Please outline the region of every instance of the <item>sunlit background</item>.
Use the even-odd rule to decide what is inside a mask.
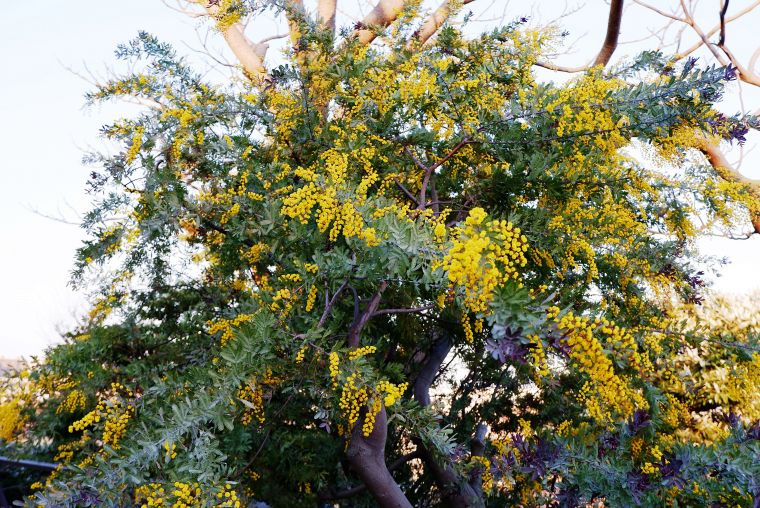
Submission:
[[[84,236],[77,224],[91,205],[85,184],[92,169],[81,163],[82,156],[90,150],[109,150],[98,137],[99,126],[130,109],[128,105],[84,110],[84,94],[92,88],[92,82],[119,70],[112,55],[116,45],[134,37],[138,30],[145,30],[170,43],[218,81],[230,74],[224,50],[206,25],[156,0],[132,0],[128,2],[82,0],[75,2],[10,2],[0,20],[0,51],[4,72],[0,84],[0,213],[2,228],[0,244],[0,357],[12,358],[41,354],[46,347],[60,340],[60,332],[70,328],[86,309],[86,291],[75,292],[67,284],[75,250]],[[466,8],[474,13],[468,30],[477,30],[527,15],[532,26],[541,26],[554,21],[569,32],[567,54],[556,55],[555,62],[565,65],[581,65],[593,58],[603,39],[608,6],[601,0],[587,2],[478,0]],[[743,293],[760,288],[760,234],[744,240],[709,238],[699,242],[704,253],[731,261],[720,269],[721,278],[707,274],[719,292]],[[659,45],[656,38],[641,40],[666,24],[666,19],[630,2],[623,19],[621,43],[613,61]],[[759,44],[760,8],[730,25],[728,44],[746,62]],[[722,109],[730,111],[760,111],[760,88],[732,83]],[[755,148],[759,139],[755,132],[741,151],[735,148],[729,153],[732,163],[742,158],[741,171],[748,177],[760,178],[760,150]],[[717,2],[705,2],[711,4],[698,12],[697,21],[709,29],[717,23]],[[264,18],[248,32],[263,37],[287,31]],[[363,4],[354,11],[342,11],[337,24],[350,25],[370,8]],[[731,0],[729,16],[754,2]],[[283,58],[274,45],[268,54],[268,62]],[[568,75],[541,73],[547,79],[568,79]],[[683,32],[686,47],[696,40],[692,34]],[[675,2],[651,1],[661,8]],[[701,63],[710,61],[703,49]],[[669,33],[673,36],[680,27],[674,25]]]

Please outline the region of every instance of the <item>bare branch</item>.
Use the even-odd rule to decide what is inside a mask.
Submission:
[[[756,1],[734,14],[725,18],[725,24],[735,21],[751,11],[760,5],[760,0],[756,0]],[[701,39],[686,50],[678,53],[675,59],[681,59],[686,57],[704,45],[704,43]],[[708,38],[717,33],[721,28],[721,24],[719,23],[705,33]],[[643,3],[637,0],[634,0],[637,4],[644,5]],[[685,22],[686,21],[680,18],[676,18],[677,21]]]
[[[442,26],[452,13],[452,4],[451,0],[445,0],[427,19],[424,23],[415,33],[416,42],[423,44],[431,38],[441,26]],[[467,5],[475,0],[464,0],[463,5]]]
[[[595,66],[606,66],[611,58],[617,47],[618,43],[623,12],[624,0],[611,0],[606,35],[600,50],[593,62],[588,65],[573,67],[568,67],[546,62],[536,62],[537,66],[556,71],[572,73],[585,71]]]
[[[421,307],[409,308],[394,308],[384,309],[378,310],[373,313],[371,317],[380,315],[395,314],[399,314],[416,313],[423,312],[427,310],[431,310],[434,306],[433,304]]]
[[[641,0],[632,0],[637,4],[650,10],[658,14],[671,19],[671,20],[678,21],[686,23],[685,19],[673,13],[669,13],[649,4],[644,2]]]
[[[317,8],[317,20],[327,29],[334,33],[336,26],[336,16],[337,0],[319,0]]]
[[[341,285],[338,289],[334,294],[330,300],[327,300],[327,290],[326,293],[326,301],[325,308],[317,326],[321,328],[326,322],[332,309],[341,293],[348,286],[349,279],[347,278]]]
[[[720,13],[720,36],[718,46],[721,47],[725,44],[726,32],[726,14],[729,4],[729,0],[722,0],[722,7]]]
[[[721,65],[725,66],[729,63],[720,53],[709,40],[708,36],[704,33],[694,19],[692,14],[687,7],[684,0],[679,0],[685,17],[683,21],[691,27],[711,52]]]
[[[760,75],[758,75],[742,65],[739,61],[727,47],[721,45],[721,49],[728,58],[731,64],[735,67],[738,74],[738,78],[742,81],[749,84],[760,87]],[[756,59],[755,55],[752,57]]]
[[[354,348],[358,347],[360,343],[361,332],[366,325],[377,310],[383,293],[388,285],[388,281],[382,281],[377,291],[368,304],[365,310],[360,317],[358,322],[354,324],[349,332],[347,343],[349,347]]]
[[[360,42],[367,44],[371,43],[376,37],[376,32],[371,27],[387,27],[396,19],[403,9],[406,0],[379,0],[376,6],[361,21],[357,23],[357,29],[353,34]]]
[[[267,44],[256,44],[250,41],[244,34],[244,26],[239,22],[233,24],[221,31],[223,38],[251,80],[256,81],[263,80],[267,73],[264,64],[264,60],[268,46]],[[215,19],[219,12],[219,5],[210,3],[204,6],[209,17]],[[203,4],[203,0],[195,0],[199,3]]]
[[[465,136],[448,154],[438,161],[424,169],[426,170],[421,187],[418,208],[420,209],[424,209],[426,205],[426,193],[430,178],[433,172],[439,167],[445,163],[466,145],[472,142],[472,138],[469,136]]]
[[[594,62],[594,66],[602,65],[606,66],[617,47],[619,37],[622,18],[624,0],[611,0],[606,36],[601,49]]]

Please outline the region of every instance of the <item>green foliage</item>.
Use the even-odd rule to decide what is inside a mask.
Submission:
[[[414,506],[435,506],[470,483],[491,506],[575,505],[604,499],[610,505],[750,505],[758,490],[760,360],[756,326],[726,337],[726,325],[710,329],[680,322],[674,302],[699,302],[702,283],[694,267],[697,220],[734,225],[744,214],[749,194],[695,161],[687,134],[725,138],[744,118],[717,119],[713,107],[728,76],[725,69],[693,67],[663,74],[663,57],[650,54],[610,74],[598,69],[564,85],[536,82],[531,70],[546,39],[515,24],[468,41],[451,26],[430,46],[411,48],[402,35],[413,26],[400,25],[388,52],[348,41],[334,49],[328,36],[304,24],[300,55],[272,72],[264,87],[240,82],[224,88],[206,83],[170,47],[145,33],[116,52],[137,71],[105,84],[87,97],[93,104],[132,96],[154,106],[140,115],[105,126],[102,134],[123,146],[115,157],[92,157],[103,165],[88,184],[98,201],[83,223],[92,236],[79,251],[73,279],[82,285],[96,273],[102,282],[88,320],[33,367],[30,385],[16,395],[27,422],[15,437],[18,453],[61,461],[64,465],[28,503],[46,506],[129,506],[153,499],[205,507],[225,502],[224,493],[283,507],[331,501],[366,507],[374,502],[364,489],[345,502],[341,493],[362,481],[346,458],[352,446],[379,440],[396,482]],[[480,423],[489,426],[480,453],[473,435]],[[634,150],[652,152],[659,164],[644,164]],[[709,391],[717,372],[722,375],[719,394]],[[435,469],[454,477],[453,485],[440,481]],[[748,396],[728,390],[733,382]]]

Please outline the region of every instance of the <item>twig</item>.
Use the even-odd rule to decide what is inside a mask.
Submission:
[[[379,315],[396,314],[417,313],[432,309],[435,305],[431,304],[426,306],[413,308],[394,308],[384,309],[378,310],[373,313],[371,317],[377,316]]]

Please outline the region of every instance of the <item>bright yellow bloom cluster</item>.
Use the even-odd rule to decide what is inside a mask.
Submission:
[[[374,147],[366,147],[351,153],[351,161],[347,152],[331,149],[324,152],[314,167],[297,169],[292,173],[308,183],[288,194],[283,201],[281,213],[306,225],[311,220],[313,208],[318,207],[316,224],[320,232],[329,232],[330,241],[336,241],[341,234],[346,238],[360,237],[368,246],[376,246],[379,242],[375,229],[366,225],[363,217],[357,208],[365,203],[370,189],[378,180],[378,174],[373,170],[370,162],[376,154]],[[363,167],[366,173],[352,190],[349,172],[349,162],[354,162]]]
[[[116,449],[120,448],[120,442],[126,431],[126,427],[135,413],[135,406],[122,399],[118,392],[124,392],[129,397],[133,397],[133,392],[119,383],[112,383],[111,390],[115,394],[107,399],[100,401],[94,410],[90,411],[81,419],[69,426],[69,432],[81,431],[104,420],[104,428],[102,438],[102,443]]]
[[[211,506],[215,508],[239,508],[243,506],[236,492],[228,483],[216,493],[216,503],[210,503],[208,499],[213,499],[212,494],[202,490],[197,482],[192,483],[177,481],[165,486],[159,483],[151,483],[137,487],[135,491],[135,502],[140,504],[141,508],[155,507],[178,508],[203,508]]]
[[[59,405],[56,409],[56,413],[59,414],[63,412],[70,413],[74,413],[79,410],[83,410],[86,405],[86,395],[80,390],[73,390],[68,393],[66,397]]]
[[[549,309],[548,316],[556,322],[558,328],[563,334],[565,343],[570,347],[570,356],[577,368],[589,377],[582,388],[578,398],[585,403],[590,416],[600,422],[609,423],[618,418],[627,418],[638,408],[648,408],[648,404],[639,391],[635,390],[622,378],[615,374],[613,362],[608,358],[600,341],[593,335],[598,328],[603,327],[601,319],[595,321],[569,313],[559,317],[559,309],[555,307]]]
[[[236,492],[231,485],[227,484],[221,491],[217,493],[216,497],[220,500],[219,504],[213,505],[217,508],[239,508],[242,506]]]
[[[303,363],[305,357],[305,353],[307,349],[307,347],[303,346],[305,347],[300,348],[296,355],[295,362],[296,364],[300,364]]]
[[[5,441],[10,441],[14,436],[20,425],[21,421],[20,409],[18,401],[14,400],[0,405],[0,440]]]
[[[408,387],[408,383],[403,383],[396,385],[385,380],[382,380],[377,387],[377,393],[384,394],[383,402],[386,407],[393,406],[402,396]]]
[[[305,308],[306,312],[310,312],[313,310],[316,299],[318,292],[317,286],[315,285],[311,287],[307,296],[306,304]]]
[[[175,444],[171,442],[168,441],[164,442],[164,447],[166,460],[167,462],[175,458],[176,458],[177,454],[176,449],[176,444]]]
[[[511,279],[519,280],[518,268],[526,265],[527,240],[520,230],[503,220],[486,221],[487,213],[478,207],[471,210],[463,226],[455,228],[452,234],[454,238],[452,246],[444,258],[442,264],[447,273],[451,286],[464,289],[464,305],[469,312],[487,313],[495,288]]]
[[[376,346],[365,346],[349,351],[348,356],[348,360],[351,361],[364,356],[375,353],[377,350]]]
[[[133,131],[133,137],[132,144],[125,157],[126,164],[129,164],[133,162],[137,156],[142,146],[143,138],[145,127],[142,125],[138,125]]]
[[[487,494],[492,490],[494,483],[494,476],[491,470],[491,463],[488,458],[481,456],[471,456],[471,464],[474,466],[482,469],[481,477],[482,479],[482,491]]]
[[[614,120],[610,111],[602,107],[610,92],[620,87],[623,82],[604,78],[594,74],[587,74],[575,82],[573,86],[562,88],[555,99],[546,106],[547,113],[559,112],[556,131],[558,136],[584,134],[589,133],[589,138],[595,146],[610,154],[628,144],[627,136],[622,135],[621,131],[626,125],[626,119]]]
[[[261,424],[265,423],[265,418],[263,404],[263,396],[261,388],[259,384],[250,383],[237,390],[237,396],[244,404],[246,408],[241,418],[241,422],[246,426],[250,425],[255,418]]]
[[[221,340],[221,344],[224,345],[234,337],[234,329],[247,322],[250,322],[253,318],[253,314],[241,314],[232,319],[220,319],[216,321],[210,321],[207,323],[208,327],[208,334],[215,334],[222,331]]]
[[[350,374],[343,386],[339,403],[339,407],[344,417],[348,423],[348,428],[352,429],[358,419],[361,408],[366,404],[369,398],[366,387],[358,387],[356,383],[357,378],[356,374]]]
[[[329,355],[329,366],[330,376],[332,380],[333,387],[337,387],[338,382],[339,370],[339,356],[337,352],[331,352]]]

